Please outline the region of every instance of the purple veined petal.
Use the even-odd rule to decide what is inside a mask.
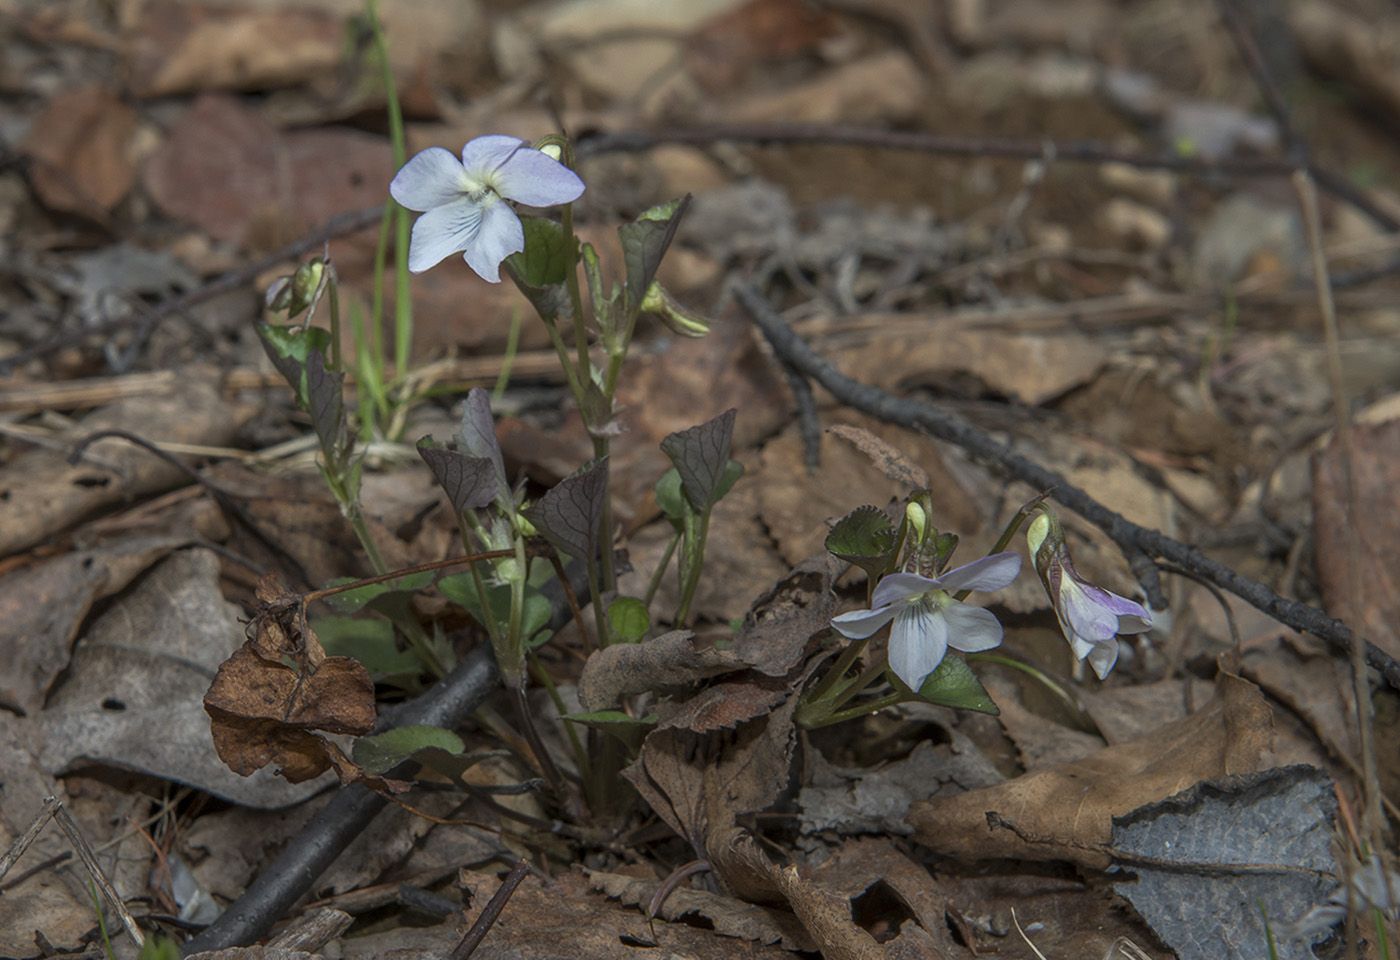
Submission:
[[[464,191],[464,171],[462,165],[450,151],[439,147],[431,147],[422,151],[407,161],[392,180],[389,188],[391,196],[404,207],[417,211],[426,211],[449,203],[459,198]]]
[[[584,183],[572,170],[538,150],[522,147],[497,172],[492,184],[498,193],[513,200],[535,207],[544,207],[571,202],[579,197],[584,190]]]
[[[1107,593],[1096,587],[1080,583],[1077,579],[1066,577],[1061,584],[1059,600],[1064,616],[1076,634],[1091,642],[1096,643],[1113,638],[1118,633],[1118,617],[1104,602]]]
[[[1115,638],[1104,642],[1095,644],[1087,659],[1100,680],[1105,679],[1116,663],[1119,652],[1119,643]]]
[[[498,174],[517,152],[527,148],[526,141],[514,137],[502,135],[490,135],[475,138],[463,146],[461,164],[467,176],[479,182],[494,185]]]
[[[1021,559],[1018,553],[1007,551],[986,557],[942,574],[938,579],[939,585],[950,593],[968,589],[988,591],[1000,589],[1011,583],[1019,573],[1021,566]]]
[[[481,204],[482,214],[480,227],[473,243],[466,247],[465,260],[479,276],[492,283],[500,282],[499,268],[502,261],[510,254],[524,250],[524,232],[518,217],[508,204],[498,197],[488,195]]]
[[[1000,644],[1004,636],[1004,629],[995,616],[989,610],[960,602],[954,602],[943,609],[943,615],[947,623],[949,646],[965,652],[976,652],[990,649]]]
[[[842,635],[852,639],[865,639],[877,632],[896,615],[896,608],[887,605],[867,610],[852,611],[833,618],[830,624]]]
[[[872,608],[881,607],[927,593],[932,590],[940,589],[940,581],[927,578],[911,573],[893,573],[882,578],[872,594]]]
[[[948,626],[941,611],[922,604],[909,604],[899,611],[892,626],[888,650],[888,661],[893,672],[912,689],[917,691],[929,674],[937,668],[946,653],[948,642]]]
[[[482,221],[482,206],[460,194],[453,202],[431,208],[417,219],[412,230],[408,264],[411,273],[420,273],[430,268],[451,254],[469,249],[476,240]]]
[[[1151,628],[1152,620],[1150,612],[1142,605],[1105,590],[1091,587],[1085,587],[1103,595],[1098,599],[1104,607],[1118,618],[1117,634],[1133,634],[1145,632]]]

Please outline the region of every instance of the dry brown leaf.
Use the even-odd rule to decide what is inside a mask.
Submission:
[[[750,903],[712,892],[683,886],[672,892],[660,906],[658,917],[667,921],[679,921],[688,916],[700,916],[711,922],[715,932],[723,936],[766,943],[779,943],[788,950],[813,951],[814,945],[798,921],[785,911]],[[646,908],[660,886],[660,881],[597,871],[585,871],[592,888],[627,905]]]
[[[181,470],[122,440],[104,440],[88,448],[86,458],[73,466],[67,462],[67,449],[38,448],[9,462],[0,473],[0,557],[29,547],[104,508],[154,493],[187,480]],[[183,371],[167,393],[122,399],[87,416],[62,442],[74,443],[99,429],[135,429],[162,442],[224,447],[232,442],[244,413],[219,395],[217,374],[207,369],[191,368]]]
[[[686,41],[685,66],[712,98],[742,82],[753,66],[789,59],[813,50],[839,32],[840,24],[831,11],[814,7],[799,0],[750,0],[703,23]]]
[[[902,490],[852,446],[836,440],[834,426],[821,439],[821,465],[815,477],[807,472],[798,426],[792,424],[774,439],[766,443],[755,467],[762,521],[785,558],[794,565],[822,550],[830,522],[865,504],[883,505]],[[983,511],[957,474],[949,470],[935,442],[917,433],[871,420],[849,410],[833,414],[840,424],[867,430],[882,442],[902,452],[921,471],[931,476],[927,485],[939,492],[933,503],[936,514],[931,520],[937,528],[965,536],[975,533],[983,523]]]
[[[1110,747],[1084,759],[1028,774],[993,787],[915,804],[908,818],[920,843],[935,852],[965,861],[989,859],[1068,860],[1094,870],[1108,867],[1112,818],[1172,795],[1201,781],[1253,772],[1272,736],[1272,715],[1256,685],[1222,671],[1214,698],[1201,710],[1142,739]]]
[[[30,172],[30,181],[44,203],[55,210],[95,216],[110,213],[130,191],[136,178],[130,149],[137,122],[136,113],[112,93],[98,86],[86,86],[54,96],[35,120],[18,151],[34,160]]]
[[[258,9],[233,5],[153,0],[137,6],[138,15],[128,28],[126,36],[131,87],[137,97],[152,98],[205,90],[248,90],[273,88],[305,82],[330,73],[338,66],[346,50],[343,19],[327,11],[298,7]]]
[[[477,954],[500,960],[624,960],[631,958],[683,957],[687,960],[732,960],[737,955],[759,958],[791,958],[778,946],[755,941],[745,943],[685,924],[649,923],[640,910],[609,901],[604,895],[590,892],[588,877],[578,870],[561,875],[546,885],[530,876],[515,890]],[[471,896],[466,922],[473,920],[501,884],[494,873],[463,871],[460,882]]]
[[[692,631],[676,630],[642,643],[632,644],[616,644],[595,651],[586,662],[578,683],[579,700],[587,710],[596,711],[615,707],[623,695],[686,686],[699,680],[742,669],[747,666],[732,654],[715,648],[697,649]]]
[[[953,374],[971,375],[991,390],[1029,405],[1041,404],[1093,379],[1108,358],[1107,348],[1083,333],[1044,334],[1021,331],[973,329],[963,326],[946,326],[934,332],[926,328],[909,334],[881,335],[843,352],[842,365],[847,375],[865,382],[908,385],[939,384]]]
[[[1363,519],[1352,527],[1347,520],[1347,489],[1343,449],[1336,438],[1313,462],[1313,524],[1316,540],[1316,563],[1327,611],[1360,631],[1365,637],[1392,657],[1400,658],[1400,579],[1400,521],[1397,517],[1397,492],[1400,488],[1400,419],[1374,425],[1359,424],[1354,428],[1352,474],[1356,493],[1355,516]],[[1360,555],[1360,569],[1353,575],[1348,557],[1349,526],[1356,532]],[[1352,609],[1353,577],[1361,606],[1359,610]]]
[[[637,760],[622,772],[657,814],[702,857],[710,860],[720,878],[748,900],[777,892],[766,872],[746,866],[742,853],[745,834],[735,819],[768,807],[786,786],[796,734],[792,719],[800,696],[795,692],[771,712],[738,725],[735,729],[701,734],[675,728],[653,730],[643,742]],[[821,660],[814,660],[789,686],[798,691]]]
[[[663,705],[659,710],[659,729],[675,728],[700,733],[733,728],[738,724],[766,713],[786,698],[792,687],[786,679],[770,677],[748,671],[731,680],[713,684],[679,705]]]
[[[826,632],[836,608],[832,584],[842,565],[824,550],[803,561],[769,590],[756,598],[728,651],[760,672],[772,676],[786,676],[805,659],[813,639]]]
[[[706,104],[705,119],[736,123],[770,124],[775,123],[869,124],[874,125],[902,124],[914,120],[926,99],[927,82],[918,65],[901,50],[885,50],[829,69],[798,85],[779,91],[767,89],[735,101]]]
[[[390,146],[382,138],[351,129],[328,129],[281,132],[255,111],[229,96],[210,94],[199,97],[174,125],[168,139],[152,154],[143,169],[143,185],[166,214],[199,227],[215,239],[229,243],[271,249],[295,239],[334,215],[379,204],[393,172]]]
[[[367,670],[350,657],[327,657],[302,615],[300,599],[269,575],[258,586],[261,609],[254,621],[255,635],[221,665],[204,699],[216,751],[228,767],[244,777],[273,762],[290,783],[312,779],[333,765],[343,782],[362,782],[374,787],[379,778],[369,778],[334,745],[312,731],[354,735],[369,733],[375,722],[374,687]]]

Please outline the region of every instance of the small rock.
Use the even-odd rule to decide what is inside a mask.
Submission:
[[[1100,218],[1105,229],[1115,237],[1139,249],[1159,250],[1171,239],[1172,229],[1169,219],[1159,212],[1134,201],[1119,197],[1109,201],[1101,211]]]
[[[1296,269],[1307,257],[1299,214],[1293,207],[1271,204],[1247,193],[1237,193],[1218,205],[1198,236],[1193,254],[1193,272],[1197,282],[1210,287],[1228,285],[1238,280],[1258,253],[1264,250],[1271,250],[1283,264]]]
[[[1107,163],[1100,167],[1099,174],[1105,184],[1138,200],[1160,208],[1169,205],[1175,196],[1178,179],[1174,173],[1167,171],[1146,170],[1121,163]]]
[[[759,94],[715,111],[714,121],[759,124],[789,123],[886,125],[911,122],[925,103],[927,88],[925,76],[913,59],[901,51],[894,50],[864,58],[824,72],[813,80],[780,92]]]

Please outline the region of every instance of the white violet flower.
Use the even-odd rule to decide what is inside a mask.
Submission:
[[[466,263],[485,280],[499,282],[499,266],[506,257],[525,248],[522,224],[507,199],[540,208],[574,201],[582,194],[585,185],[573,171],[521,139],[499,135],[475,138],[464,146],[460,161],[448,150],[434,146],[415,155],[401,168],[390,184],[390,193],[403,207],[423,213],[413,225],[408,264],[413,273],[423,272],[453,253],[463,252]]]
[[[1000,644],[1004,630],[991,611],[955,600],[951,594],[965,589],[994,590],[1008,586],[1020,571],[1021,559],[1014,551],[995,554],[930,579],[913,573],[894,573],[883,577],[873,592],[871,610],[846,613],[834,618],[831,626],[848,638],[865,639],[893,620],[888,647],[888,661],[895,675],[916,692],[941,662],[949,646],[965,652],[984,651]]]
[[[1032,521],[1027,530],[1027,543],[1041,580],[1050,598],[1062,631],[1078,660],[1087,659],[1100,679],[1105,678],[1116,663],[1119,651],[1117,635],[1141,633],[1151,629],[1152,614],[1143,606],[1087,582],[1077,572],[1066,548],[1063,530],[1054,514],[1042,513]]]

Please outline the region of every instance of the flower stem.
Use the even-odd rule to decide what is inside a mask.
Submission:
[[[996,543],[988,553],[988,556],[1004,551],[1021,526],[1049,495],[1051,491],[1047,490],[1021,507],[1009,522]],[[953,595],[958,602],[963,600],[974,591],[970,588],[959,591]]]
[[[660,583],[681,538],[680,531],[675,531],[672,536],[661,559],[658,563],[650,579],[644,599],[645,605],[649,610],[659,587]]]
[[[834,712],[822,719],[806,724],[808,730],[831,725],[874,713],[899,703],[904,697],[903,693],[895,692],[879,699]]]

